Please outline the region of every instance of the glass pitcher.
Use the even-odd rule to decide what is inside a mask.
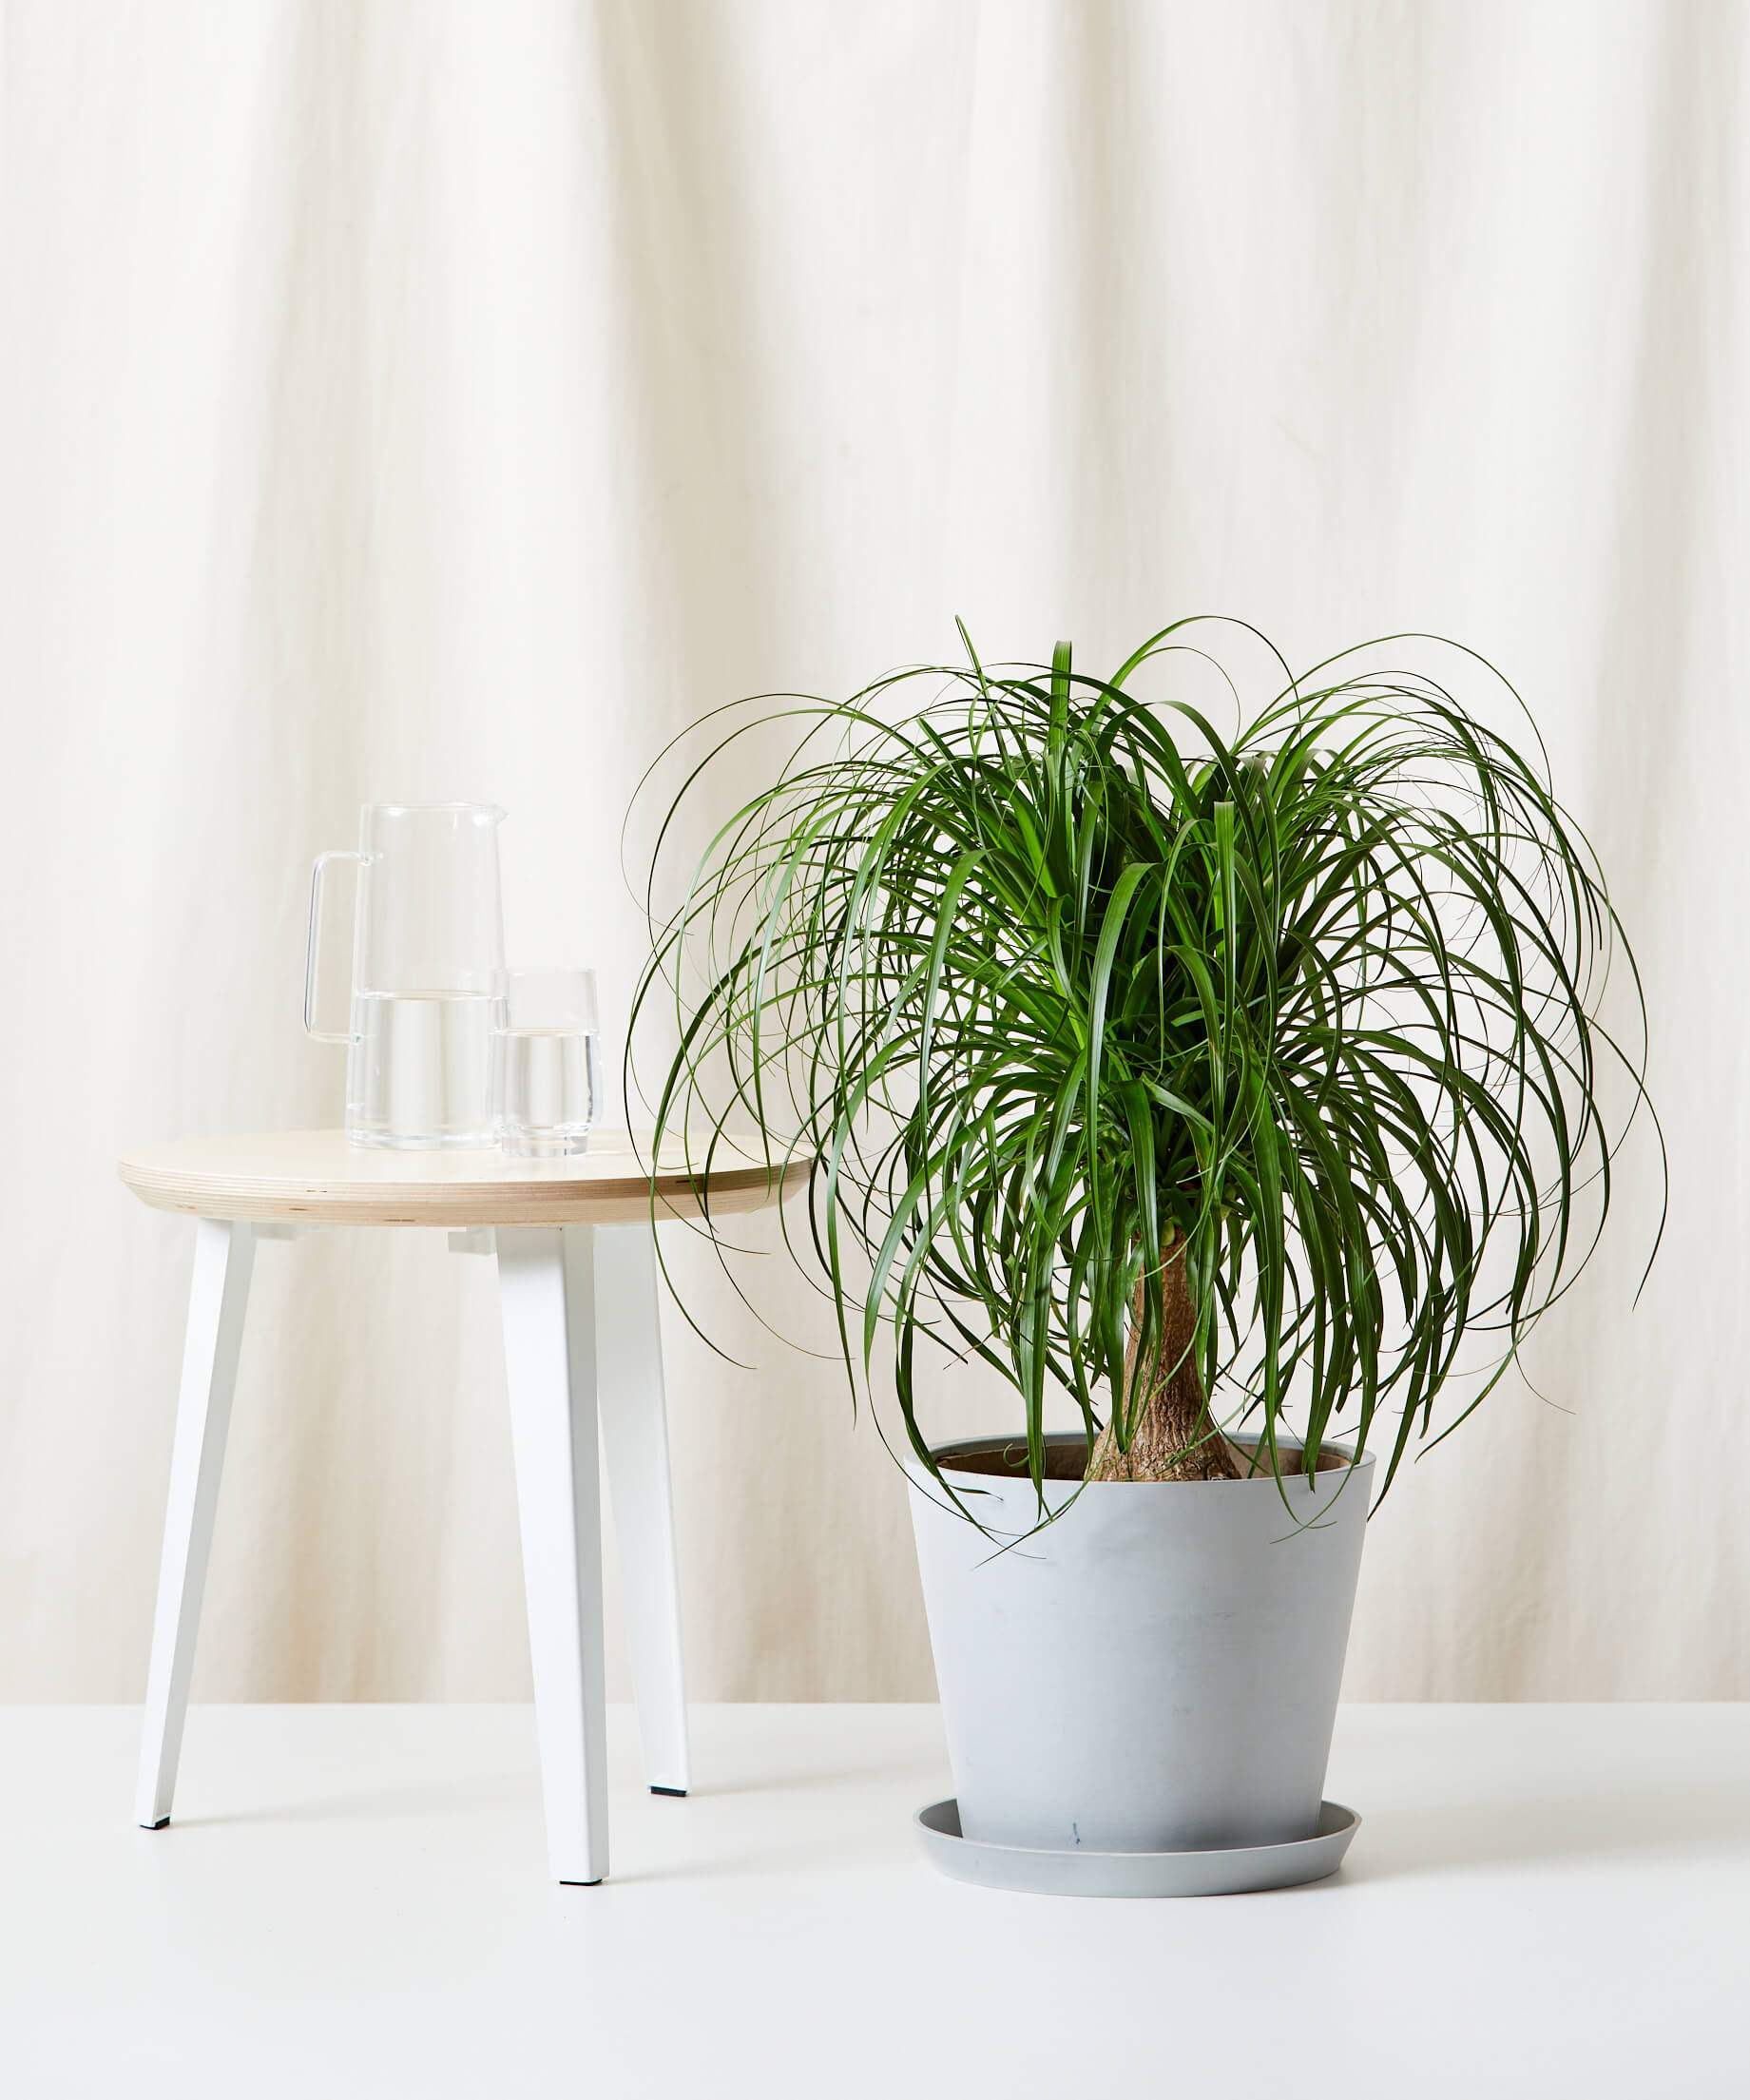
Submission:
[[[486,1147],[494,1144],[490,1037],[503,1019],[504,947],[497,828],[506,814],[497,807],[456,803],[442,805],[368,805],[361,810],[358,851],[318,855],[313,874],[304,1010],[305,1030],[316,1039],[348,1045],[345,1127],[351,1143],[395,1148]],[[357,864],[350,1030],[344,1033],[317,1029],[315,1021],[324,875],[331,862],[350,859]]]

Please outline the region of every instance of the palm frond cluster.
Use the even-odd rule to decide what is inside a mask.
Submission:
[[[1308,1470],[1335,1427],[1363,1450],[1383,1411],[1392,1425],[1388,1485],[1471,1335],[1487,1338],[1480,1398],[1593,1246],[1612,1192],[1606,1072],[1631,1104],[1644,1100],[1644,1050],[1619,1048],[1597,1011],[1611,954],[1626,971],[1644,1045],[1639,981],[1594,856],[1535,766],[1431,678],[1325,671],[1281,684],[1229,734],[1189,702],[1138,698],[1131,684],[1208,650],[1207,628],[1188,623],[1156,635],[1106,680],[1076,673],[1065,645],[1048,669],[933,668],[884,681],[847,702],[773,702],[752,718],[795,731],[788,764],[715,833],[677,911],[657,916],[638,1012],[671,1000],[681,1041],[653,1103],[660,1138],[680,1133],[702,1170],[714,1144],[752,1124],[779,1155],[814,1154],[810,1244],[837,1306],[846,1368],[866,1378],[885,1329],[908,1440],[929,1465],[916,1388],[920,1337],[994,1363],[1018,1391],[1033,1479],[1044,1477],[1046,1397],[1054,1384],[1075,1397],[1091,1443],[1109,1412],[1125,1444],[1125,1346],[1139,1278],[1143,1353],[1155,1346],[1164,1252],[1183,1241],[1205,1391],[1270,1454],[1291,1402]],[[665,852],[747,725],[719,717],[720,734],[666,817]]]

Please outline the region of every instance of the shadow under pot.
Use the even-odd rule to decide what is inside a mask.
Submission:
[[[984,1530],[961,1517],[919,1466],[909,1468],[914,1530],[962,1836],[981,1843],[1065,1852],[1174,1853],[1300,1842],[1319,1835],[1321,1801],[1375,1462],[1325,1447],[1317,1474],[1207,1483],[1079,1482],[1086,1442],[1073,1435],[1048,1438],[1051,1460],[1072,1477],[1045,1481],[1046,1506],[1062,1516],[1042,1528],[1023,1448],[990,1438],[940,1447],[935,1458]],[[1279,1438],[1285,1467],[1300,1447]]]

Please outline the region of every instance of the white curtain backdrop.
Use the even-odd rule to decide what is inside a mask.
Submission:
[[[1372,1527],[1348,1679],[1352,1697],[1750,1697],[1746,809],[1750,809],[1750,14],[1738,5],[1320,4],[1320,0],[632,0],[580,6],[412,0],[13,0],[5,11],[0,491],[5,1202],[0,1207],[0,1699],[138,1699],[143,1686],[191,1236],[117,1185],[115,1150],[162,1137],[338,1121],[340,1065],[298,1030],[308,863],[376,799],[500,801],[512,955],[596,960],[611,1025],[624,1026],[643,930],[620,870],[623,811],[660,742],[708,705],[762,687],[844,692],[896,664],[952,653],[956,612],[990,656],[1039,658],[1063,634],[1098,668],[1172,617],[1204,609],[1253,619],[1298,664],[1405,626],[1453,633],[1499,663],[1530,700],[1562,791],[1596,840],[1644,969],[1673,1202],[1663,1256],[1631,1312],[1657,1197],[1657,1157],[1631,1146],[1606,1251],[1539,1336],[1530,1369],[1397,1487]],[[523,1698],[529,1683],[503,1378],[490,1264],[450,1259],[440,1234],[337,1234],[260,1253],[213,1564],[197,1698]],[[927,1698],[933,1686],[899,1477],[829,1369],[771,1341],[683,1261],[739,1370],[666,1324],[689,1663],[699,1698]],[[779,1327],[819,1337],[806,1290],[773,1261],[763,1300]],[[989,1420],[993,1399],[943,1380],[943,1422]]]

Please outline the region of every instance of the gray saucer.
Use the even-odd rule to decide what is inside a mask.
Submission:
[[[952,1797],[922,1808],[914,1818],[927,1854],[941,1872],[962,1881],[1012,1891],[1090,1897],[1164,1897],[1239,1894],[1297,1886],[1325,1878],[1337,1871],[1361,1821],[1356,1811],[1327,1800],[1321,1804],[1316,1835],[1302,1840],[1226,1849],[1145,1853],[1037,1849],[966,1840],[961,1834],[957,1801]]]

